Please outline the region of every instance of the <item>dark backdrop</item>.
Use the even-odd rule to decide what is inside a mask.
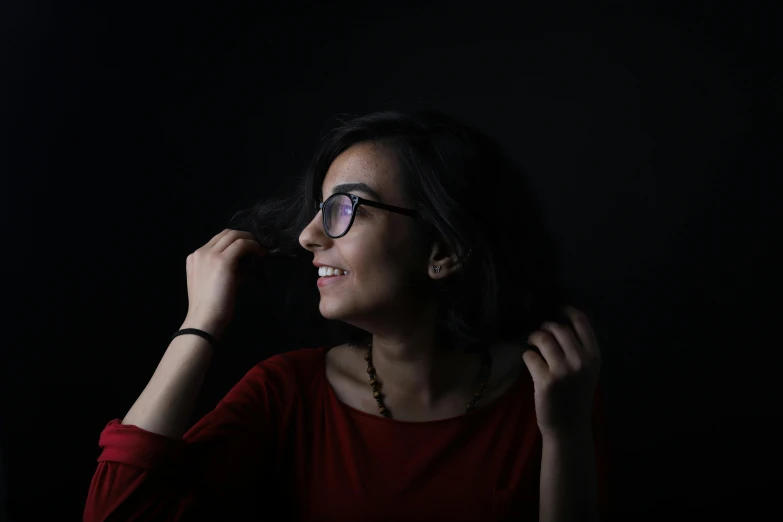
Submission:
[[[588,9],[583,2],[549,3],[547,8],[458,7],[452,2],[416,8],[293,2],[275,8],[255,2],[143,9],[133,4],[77,9],[70,3],[3,2],[2,163],[3,263],[2,449],[7,511],[13,520],[79,520],[98,453],[98,434],[111,418],[122,418],[148,381],[186,310],[185,257],[226,226],[232,212],[287,189],[301,172],[330,116],[400,106],[432,107],[468,120],[496,137],[529,172],[562,255],[566,281],[584,300],[603,347],[613,447],[615,508],[618,521],[757,512],[773,504],[780,453],[774,444],[774,349],[778,347],[779,298],[770,248],[778,239],[781,159],[773,125],[781,110],[778,21],[772,12],[714,2],[618,2]],[[244,294],[226,352],[215,359],[194,417],[202,416],[255,362],[277,352],[317,344],[317,332],[299,327],[300,315],[280,310],[293,274],[280,264],[263,291]]]

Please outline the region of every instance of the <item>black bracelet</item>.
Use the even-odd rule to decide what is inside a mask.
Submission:
[[[202,330],[193,328],[186,328],[178,331],[173,335],[172,340],[180,335],[187,334],[192,334],[197,335],[205,339],[210,342],[210,343],[217,352],[220,348],[220,342],[214,337],[210,334]]]

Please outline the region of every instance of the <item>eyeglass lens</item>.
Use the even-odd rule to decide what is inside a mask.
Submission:
[[[343,195],[337,195],[330,198],[324,208],[325,224],[327,233],[332,236],[338,236],[344,233],[350,224],[351,220],[353,203],[350,197]]]

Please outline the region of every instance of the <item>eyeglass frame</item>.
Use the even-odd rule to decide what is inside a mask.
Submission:
[[[419,213],[414,210],[386,204],[366,199],[354,194],[343,192],[337,192],[330,195],[325,201],[318,203],[318,210],[322,212],[322,223],[324,231],[330,238],[335,239],[345,236],[350,230],[356,216],[356,211],[360,205],[365,205],[412,217],[415,219],[419,217]],[[340,195],[349,197],[352,201],[351,219],[348,226],[344,232],[337,236],[331,235],[328,231],[326,221],[326,215],[323,209],[330,200],[335,197]]]

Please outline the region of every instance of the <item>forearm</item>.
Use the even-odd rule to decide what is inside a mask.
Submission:
[[[147,386],[123,419],[121,424],[131,424],[148,431],[175,438],[180,438],[185,430],[186,426],[210,363],[213,350],[208,341],[196,335],[182,335],[173,339]],[[212,332],[216,330],[205,325],[205,323],[186,319],[181,328],[198,328]]]
[[[553,522],[598,521],[598,500],[596,462],[593,436],[590,429],[586,429],[578,434],[564,438],[556,437],[544,437],[543,441],[541,471],[540,475],[539,522]]]

